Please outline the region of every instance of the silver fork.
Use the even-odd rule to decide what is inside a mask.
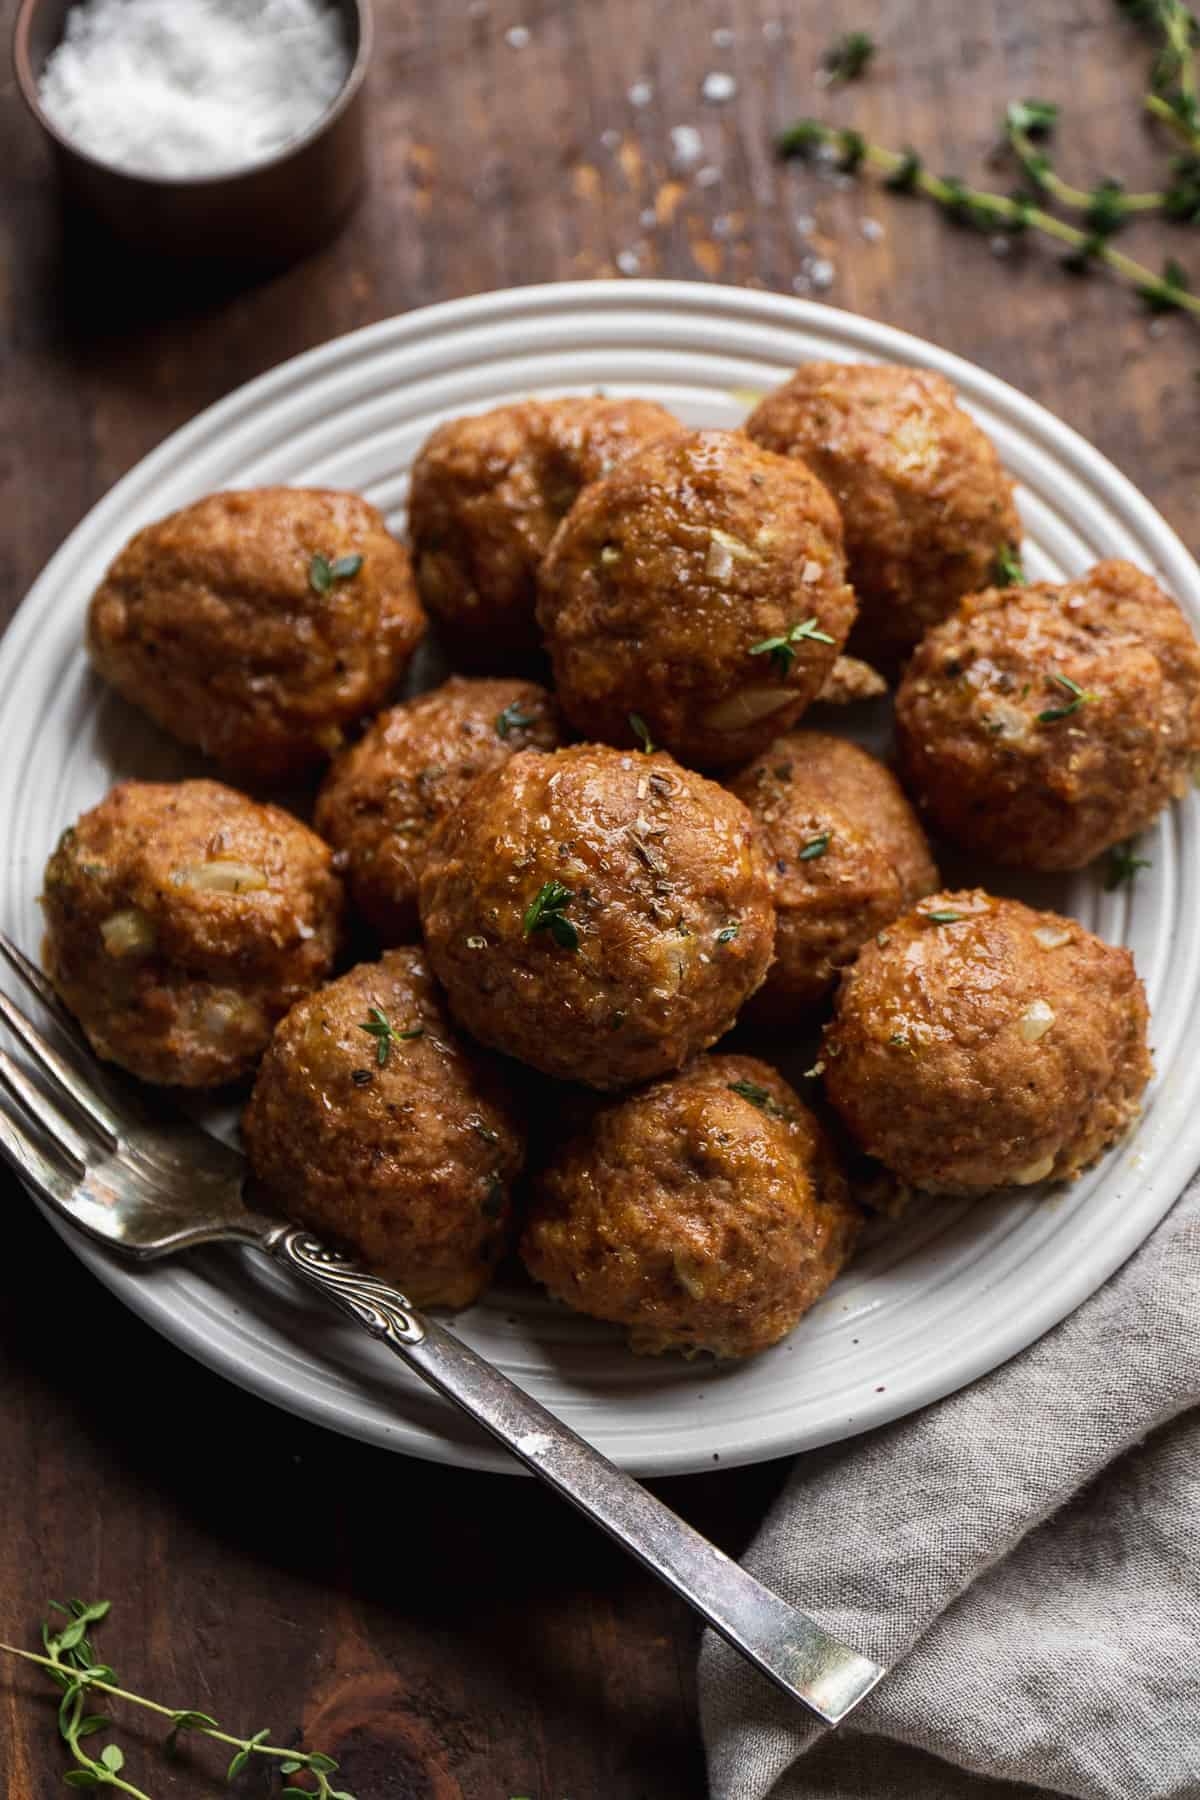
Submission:
[[[418,1312],[403,1294],[298,1228],[253,1210],[243,1197],[247,1167],[239,1153],[180,1118],[159,1119],[131,1088],[95,1071],[90,1052],[43,974],[0,932],[0,953],[53,1017],[65,1043],[61,1052],[1,990],[0,1015],[42,1072],[44,1082],[33,1079],[22,1062],[0,1049],[0,1081],[21,1111],[0,1110],[0,1153],[39,1197],[93,1237],[130,1258],[147,1261],[220,1240],[251,1247],[272,1257],[318,1291],[490,1433],[534,1473],[639,1559],[777,1686],[831,1724],[838,1723],[874,1688],[885,1669],[838,1641],[766,1588],[442,1325]]]

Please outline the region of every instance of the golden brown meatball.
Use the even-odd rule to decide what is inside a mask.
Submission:
[[[1006,1186],[1073,1178],[1132,1124],[1152,1068],[1146,1041],[1148,1007],[1129,951],[1104,944],[1073,920],[974,890],[936,894],[876,935],[843,976],[823,1047],[825,1091],[860,1144],[904,1180],[925,1190],[968,1195]]]
[[[404,948],[387,952],[379,963],[363,964],[294,1007],[277,1029],[243,1118],[243,1136],[253,1172],[284,1215],[349,1246],[368,1266],[392,1280],[418,1305],[468,1306],[486,1288],[505,1241],[510,1213],[510,1186],[524,1159],[523,1131],[497,1063],[455,1035],[420,950]]]
[[[420,881],[420,909],[429,957],[457,1017],[476,1037],[548,1074],[606,1089],[621,1087],[673,1069],[728,1030],[744,1000],[761,983],[770,959],[774,922],[767,872],[749,814],[734,796],[667,758],[581,744],[549,755],[527,750],[478,780],[433,835]]]
[[[801,458],[828,487],[842,511],[849,573],[861,609],[849,642],[852,651],[890,671],[896,669],[927,628],[949,614],[959,597],[988,583],[999,551],[1020,542],[1021,528],[1009,483],[990,439],[958,404],[953,385],[939,374],[902,367],[817,362],[802,366],[787,384],[761,402],[745,425],[749,436],[767,449]]]
[[[402,942],[418,935],[417,882],[434,825],[458,807],[474,778],[523,748],[553,749],[561,742],[553,702],[543,687],[516,679],[476,680],[453,677],[442,686],[379,715],[362,739],[334,763],[317,798],[314,824],[344,858],[353,901],[386,943]]]
[[[635,743],[643,720],[652,739],[683,759],[702,766],[728,765],[752,755],[799,717],[829,677],[854,615],[854,596],[846,584],[840,521],[830,496],[800,463],[760,450],[740,434],[711,430],[679,434],[625,459],[611,475],[585,489],[554,537],[540,572],[538,609],[563,711],[580,732],[615,744]]]
[[[960,844],[1003,863],[1044,870],[1075,869],[1148,824],[1166,803],[1185,792],[1200,745],[1200,648],[1183,614],[1152,578],[1124,561],[1111,560],[1062,585],[1046,583],[968,596],[952,617],[929,634],[916,651],[897,696],[898,757],[905,783],[937,828]]]
[[[786,1335],[835,1278],[853,1247],[860,1219],[825,1133],[781,1076],[763,1062],[740,1056],[700,1056],[682,1071],[597,1108],[591,1120],[558,1151],[542,1174],[520,1250],[531,1273],[573,1309],[627,1326],[634,1351],[656,1353],[672,1349],[736,1358],[763,1350]]]
[[[837,658],[817,698],[819,704],[842,706],[883,697],[888,691],[887,682],[873,667],[857,658],[842,655]]]
[[[54,985],[98,1054],[147,1081],[199,1088],[221,1085],[252,1072],[282,1014],[330,973],[337,941],[343,895],[326,845],[294,817],[209,780],[157,784],[132,781],[120,784],[64,834],[48,864],[44,882],[45,964]]]
[[[825,997],[841,969],[869,937],[938,884],[938,874],[921,827],[893,776],[878,760],[849,741],[813,731],[802,731],[782,736],[730,783],[730,788],[747,806],[760,830],[772,876],[777,914],[775,959],[746,1016],[755,1023],[781,1027]]]
[[[576,396],[507,405],[482,415],[451,420],[437,429],[424,447],[412,471],[409,518],[418,585],[423,601],[445,629],[446,651],[459,666],[486,669],[521,667],[541,648],[534,614],[536,571],[556,527],[585,484],[603,476],[630,450],[680,428],[677,419],[656,403],[635,399]]]
[[[139,532],[112,564],[91,602],[87,645],[98,672],[164,729],[247,779],[267,784],[292,779],[342,748],[344,727],[380,706],[398,683],[426,628],[406,551],[391,537],[378,510],[351,493],[277,487],[212,495]]]

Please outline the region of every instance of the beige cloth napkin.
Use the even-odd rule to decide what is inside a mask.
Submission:
[[[701,1703],[714,1800],[1025,1800],[1048,1793],[1083,1800],[1200,1800],[1200,1184],[1197,1180],[1142,1249],[1092,1298],[1030,1349],[962,1392],[873,1434],[803,1456],[745,1559],[755,1574],[853,1646],[892,1666],[892,1672],[835,1733],[808,1720],[721,1642],[707,1638],[701,1657]]]

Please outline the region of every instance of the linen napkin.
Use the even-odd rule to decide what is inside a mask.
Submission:
[[[852,1645],[893,1670],[835,1733],[809,1719],[718,1640],[706,1638],[701,1657],[701,1707],[714,1800],[1018,1800],[1049,1793],[1081,1800],[1200,1800],[1200,1185],[1197,1179],[1144,1246],[1094,1297],[1024,1353],[956,1395],[867,1436],[802,1456],[745,1560],[756,1575]]]

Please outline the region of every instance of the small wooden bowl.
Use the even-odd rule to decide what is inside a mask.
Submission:
[[[336,0],[345,20],[353,62],[338,98],[308,131],[269,160],[230,174],[200,178],[158,177],[131,173],[109,166],[80,150],[52,124],[39,102],[38,83],[45,61],[60,41],[71,0],[21,0],[15,24],[13,60],[18,89],[52,145],[66,195],[82,204],[116,236],[143,254],[182,262],[208,259],[223,263],[277,266],[312,250],[334,232],[357,200],[364,178],[364,81],[373,45],[372,0]]]

